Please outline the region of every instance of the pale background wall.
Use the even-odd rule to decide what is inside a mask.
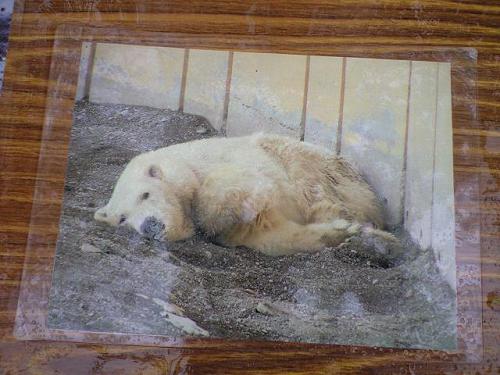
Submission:
[[[77,99],[88,96],[91,102],[142,105],[183,111],[203,116],[216,128],[231,136],[248,134],[259,130],[287,135],[326,147],[354,161],[385,203],[388,223],[403,226],[422,247],[433,247],[440,269],[454,288],[455,282],[454,199],[450,64],[446,63],[236,52],[196,50],[108,44],[84,43]]]

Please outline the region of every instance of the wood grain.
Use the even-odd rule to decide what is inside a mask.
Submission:
[[[500,309],[500,242],[499,197],[500,167],[499,147],[500,141],[500,7],[497,1],[447,1],[343,0],[338,2],[286,0],[241,2],[217,1],[82,1],[54,0],[50,2],[28,1],[17,3],[7,61],[4,89],[0,97],[0,336],[0,367],[7,373],[67,373],[79,368],[83,373],[102,373],[115,372],[256,374],[271,373],[417,373],[464,372],[495,373],[499,365],[500,329],[499,319]],[[457,219],[471,228],[480,221],[480,231],[459,237],[462,258],[474,257],[480,235],[481,243],[482,299],[472,294],[468,306],[482,317],[483,357],[480,363],[468,364],[439,352],[331,346],[245,342],[234,345],[220,340],[204,350],[202,341],[197,347],[156,348],[52,342],[20,342],[13,339],[12,332],[22,271],[35,184],[52,193],[36,199],[34,235],[39,235],[39,258],[51,259],[54,251],[49,246],[57,234],[57,226],[52,223],[63,192],[50,187],[62,186],[66,160],[68,117],[73,101],[66,93],[75,91],[74,82],[59,82],[59,87],[67,86],[58,98],[61,110],[50,113],[52,133],[60,135],[42,146],[53,158],[45,161],[52,173],[37,174],[43,129],[49,93],[56,85],[50,78],[54,43],[62,25],[83,26],[82,35],[91,35],[101,41],[120,41],[134,33],[141,44],[157,45],[156,32],[178,33],[168,45],[183,46],[189,41],[192,47],[257,50],[346,56],[421,59],[441,61],[451,54],[462,61],[455,72],[471,81],[454,83],[454,153]],[[478,110],[471,120],[470,109]],[[27,263],[28,270],[37,266]]]

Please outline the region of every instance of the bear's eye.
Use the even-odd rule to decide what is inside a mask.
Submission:
[[[126,216],[125,215],[121,215],[120,217],[119,224],[123,224],[126,220]]]
[[[145,192],[146,193],[143,193],[141,198],[143,199],[141,200],[145,200],[149,198],[150,194],[149,192]]]

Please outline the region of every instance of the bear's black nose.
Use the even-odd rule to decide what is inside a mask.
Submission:
[[[140,229],[143,235],[147,238],[157,240],[162,240],[163,238],[165,226],[161,221],[152,216],[146,218],[141,225]]]

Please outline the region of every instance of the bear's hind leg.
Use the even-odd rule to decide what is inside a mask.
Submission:
[[[326,247],[336,247],[348,238],[358,233],[361,228],[359,224],[340,219],[327,223],[322,223],[300,224],[287,219],[278,213],[267,212],[262,214],[258,223],[252,229],[243,228],[239,231],[235,231],[232,235],[227,238],[228,242],[233,245],[243,245],[260,251],[266,254],[275,256],[292,254],[300,252],[314,252],[322,249]]]

